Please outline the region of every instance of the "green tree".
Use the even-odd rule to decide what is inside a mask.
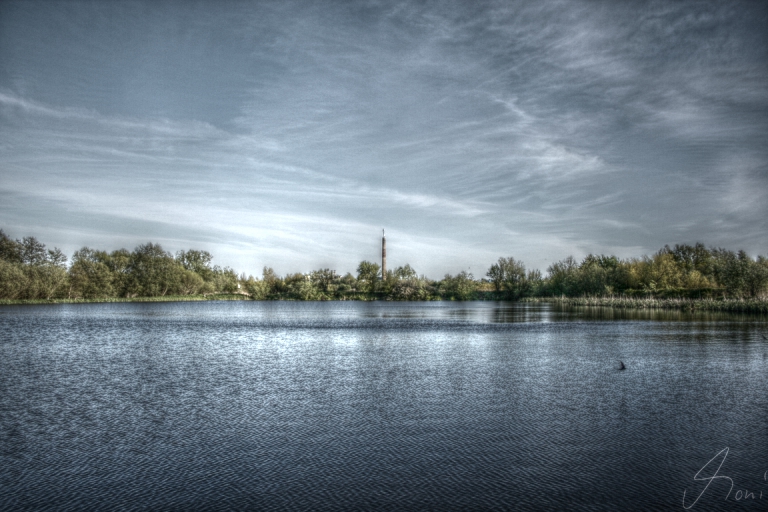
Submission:
[[[327,269],[315,270],[310,273],[310,280],[314,286],[316,286],[320,292],[328,298],[330,298],[336,290],[341,277],[337,275],[335,270]]]
[[[213,277],[212,280],[216,292],[221,293],[232,294],[238,292],[238,277],[235,271],[229,267],[220,268],[219,266],[214,266],[212,273]]]
[[[14,262],[4,259],[0,259],[0,298],[7,299],[18,299],[23,298],[29,286],[28,280],[21,263]]]
[[[393,275],[395,279],[402,280],[413,280],[419,278],[416,272],[408,263],[404,266],[397,267],[394,271]]]
[[[193,250],[191,249],[186,251],[182,250],[176,253],[176,261],[185,269],[196,273],[206,281],[211,281],[213,278],[213,271],[211,264],[213,257],[208,251]]]
[[[367,261],[361,261],[357,269],[357,278],[358,286],[365,292],[370,294],[374,293],[379,276],[380,267],[378,264]]]
[[[23,250],[20,242],[9,237],[0,229],[0,259],[8,262],[21,264],[23,261]]]
[[[549,266],[547,270],[548,274],[547,283],[548,292],[554,295],[570,295],[576,290],[576,286],[578,282],[578,265],[572,255]]]
[[[677,264],[686,272],[698,271],[701,275],[706,277],[711,276],[713,271],[712,264],[712,253],[701,243],[697,243],[693,246],[685,244],[676,244],[672,250],[666,245],[662,251],[670,253]]]
[[[102,261],[109,257],[105,253],[96,251],[84,246],[73,254],[73,262],[69,270],[69,296],[73,298],[93,298],[114,296],[115,291],[112,285],[113,277],[111,269]]]
[[[474,298],[477,288],[477,283],[475,282],[472,274],[465,271],[462,271],[455,276],[447,274],[439,285],[440,293],[446,298],[453,300],[469,300]]]
[[[45,245],[40,242],[34,237],[24,237],[21,243],[22,261],[28,265],[41,265],[48,262],[48,256],[45,249]]]
[[[712,250],[714,274],[717,281],[726,290],[727,294],[737,297],[756,297],[762,295],[768,285],[768,265],[764,257],[759,257],[756,261],[751,259],[743,249],[737,253],[723,249]]]
[[[178,289],[182,267],[175,261],[171,254],[163,250],[159,244],[148,243],[139,246],[132,252],[128,266],[128,272],[130,276],[128,287],[128,292],[134,296],[163,296]]]
[[[346,298],[353,297],[357,292],[357,279],[349,272],[340,278],[337,288],[337,296],[340,298]]]
[[[282,281],[279,277],[271,267],[264,266],[262,272],[262,280],[266,289],[266,297],[274,296],[279,293],[283,287]]]
[[[131,273],[131,253],[126,249],[119,249],[108,254],[103,251],[96,251],[94,255],[97,261],[101,262],[108,267],[112,275],[112,285],[115,295],[123,297],[127,297],[133,292],[131,291],[133,280]]]
[[[590,254],[582,261],[576,274],[577,280],[571,293],[582,295],[601,295],[614,293],[615,285],[614,279],[616,271],[620,263],[618,259],[614,256],[594,255]]]
[[[206,290],[206,281],[198,273],[183,268],[176,270],[176,285],[173,291],[180,295],[194,295]]]
[[[521,262],[516,260],[512,257],[505,258],[501,257],[496,264],[493,264],[489,269],[486,275],[493,284],[497,293],[501,293],[505,298],[514,299],[522,297],[528,292],[530,287],[526,281],[526,272],[525,265]]]
[[[255,300],[263,300],[267,299],[270,289],[268,283],[264,280],[255,279],[253,276],[249,276],[248,278],[242,281],[243,289]]]

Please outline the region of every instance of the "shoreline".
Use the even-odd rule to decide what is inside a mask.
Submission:
[[[576,307],[606,307],[620,309],[657,309],[666,310],[746,313],[762,315],[768,315],[768,299],[717,299],[655,298],[649,297],[643,298],[620,296],[609,296],[607,297],[528,297],[516,302],[532,303],[543,302]],[[261,302],[282,301],[311,302],[294,299],[254,299],[248,294],[210,294],[206,295],[196,295],[117,298],[63,299],[0,299],[0,305],[36,305],[61,304],[118,303],[181,302],[226,301],[257,301]],[[358,297],[358,298],[327,299],[322,301],[360,301],[364,302],[377,301],[382,299]],[[487,298],[479,301],[487,302]]]
[[[99,303],[129,303],[152,302],[191,302],[214,301],[232,301],[253,300],[249,295],[239,294],[212,294],[208,295],[165,296],[151,297],[119,297],[99,298],[81,299],[83,298],[71,299],[60,298],[54,299],[0,299],[0,305],[35,305],[58,304],[76,304]]]

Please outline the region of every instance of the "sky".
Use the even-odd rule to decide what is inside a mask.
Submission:
[[[388,269],[408,263],[419,273],[435,278],[465,270],[480,278],[499,257],[512,257],[544,272],[554,261],[596,253],[638,257],[678,243],[699,243],[768,255],[768,2],[456,1],[208,1],[44,1],[0,2],[0,229],[13,238],[31,236],[70,255],[82,246],[110,250],[153,242],[172,252],[191,248],[211,251],[216,264],[258,276],[265,265],[282,274],[325,268],[354,273],[361,260],[379,261],[382,228],[387,232]]]

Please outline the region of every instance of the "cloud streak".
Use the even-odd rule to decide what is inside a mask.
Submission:
[[[375,259],[380,227],[392,234],[392,250],[429,276],[487,265],[500,256],[512,255],[544,270],[551,260],[591,252],[651,252],[668,243],[701,241],[765,254],[768,177],[768,42],[759,21],[768,14],[762,5],[696,2],[599,5],[589,2],[488,2],[472,6],[460,1],[430,5],[396,2],[302,4],[290,2],[181,5],[144,3],[112,5],[23,2],[0,6],[0,123],[0,187],[3,228],[15,236],[33,234],[71,250],[84,243],[100,246],[99,236],[131,246],[150,239],[165,240],[171,250],[204,245],[228,265],[257,273],[253,265],[271,264],[284,273],[330,264],[351,272],[361,259]]]

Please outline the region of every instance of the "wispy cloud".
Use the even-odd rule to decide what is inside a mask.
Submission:
[[[595,5],[589,2],[490,2],[473,6],[460,1],[431,5],[387,1],[362,4],[271,2],[161,9],[150,4],[78,5],[35,3],[3,11],[6,28],[0,58],[7,66],[0,78],[0,193],[13,200],[0,205],[0,216],[37,233],[65,233],[64,218],[79,225],[66,232],[90,243],[98,235],[139,242],[156,237],[181,248],[201,243],[218,249],[222,265],[279,259],[285,272],[329,263],[352,269],[383,226],[393,233],[393,249],[434,276],[511,254],[541,268],[570,253],[652,251],[666,243],[697,240],[767,253],[764,223],[768,185],[768,71],[762,5],[699,2]],[[63,245],[64,234],[49,243]]]

